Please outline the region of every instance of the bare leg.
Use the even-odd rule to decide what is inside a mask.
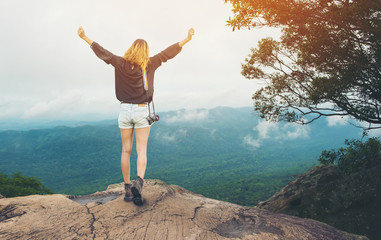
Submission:
[[[122,145],[121,164],[121,168],[124,180],[124,183],[130,183],[130,159],[133,141],[133,128],[129,129],[120,129],[121,133]]]
[[[147,162],[147,144],[149,136],[150,131],[150,127],[145,127],[147,128],[143,128],[135,129],[136,146],[137,156],[138,154],[137,161],[137,176],[141,177],[142,179],[144,178]]]

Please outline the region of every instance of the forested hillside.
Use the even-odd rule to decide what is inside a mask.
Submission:
[[[311,125],[305,126],[282,123],[271,124],[259,119],[250,108],[234,108],[220,107],[212,109],[185,110],[161,113],[159,122],[152,127],[148,149],[148,166],[145,178],[157,178],[186,188],[209,197],[245,205],[254,205],[260,200],[265,200],[292,180],[294,175],[305,171],[317,163],[317,158],[322,150],[342,146],[345,138],[358,138],[362,132],[358,129],[347,125],[328,126],[326,121],[320,121]],[[86,194],[105,189],[110,184],[123,181],[120,166],[120,155],[121,147],[120,134],[115,120],[77,127],[58,127],[25,131],[0,131],[0,171],[8,175],[18,171],[27,176],[34,176],[40,178],[45,186],[57,193],[74,194]],[[132,177],[136,176],[135,171],[136,154],[134,152],[131,159],[132,167]]]

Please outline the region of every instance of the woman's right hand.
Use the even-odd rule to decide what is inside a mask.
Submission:
[[[78,30],[78,34],[80,38],[82,38],[86,36],[84,31],[81,25]]]
[[[183,40],[179,42],[179,46],[182,47],[188,42],[191,40],[194,34],[194,29],[192,28],[191,27],[188,31],[188,36]]]
[[[191,40],[194,34],[194,29],[192,28],[191,27],[188,31],[188,37],[186,37],[190,40]]]

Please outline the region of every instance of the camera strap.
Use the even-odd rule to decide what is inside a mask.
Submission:
[[[148,86],[149,88],[148,84],[147,73],[145,69],[142,69],[143,81],[143,86],[146,93],[147,100],[148,104],[149,116],[151,115],[150,106],[150,104],[148,98]],[[153,96],[152,97],[152,103],[153,113],[155,116],[155,109],[154,105]]]

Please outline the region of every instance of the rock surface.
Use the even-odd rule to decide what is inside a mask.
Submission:
[[[326,223],[342,230],[363,235],[367,235],[370,239],[381,239],[381,230],[379,226],[381,222],[381,164],[379,165],[353,173],[347,176],[342,174],[339,170],[337,166],[324,166],[316,167],[310,171],[301,175],[295,180],[291,182],[280,191],[266,201],[258,204],[257,207],[275,212],[313,219]]]
[[[34,195],[30,196],[0,199],[0,239],[151,239],[206,239],[254,239],[289,239],[296,240],[300,239],[317,240],[327,239],[344,240],[368,239],[364,237],[340,231],[328,225],[313,220],[299,218],[256,208],[244,207],[207,198],[190,192],[177,186],[169,185],[157,180],[146,180],[144,185],[143,194],[145,201],[144,205],[139,207],[130,202],[124,202],[123,197],[124,188],[123,183],[110,185],[106,191],[82,197],[72,197],[60,194],[46,195]],[[87,199],[80,204],[79,200]]]

